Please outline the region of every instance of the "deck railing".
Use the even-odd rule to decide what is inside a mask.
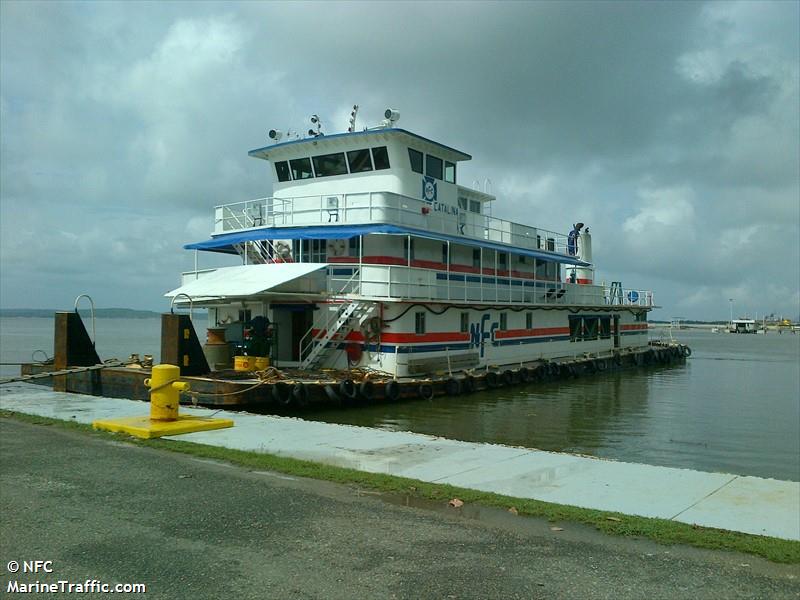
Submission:
[[[263,198],[215,206],[215,233],[263,227],[386,223],[479,240],[486,240],[529,249],[543,249],[567,255],[567,235],[533,227],[461,209],[455,214],[432,210],[432,205],[422,200],[390,192],[370,192],[366,193],[308,196],[289,198]]]
[[[652,291],[623,289],[621,297],[615,297],[610,287],[599,285],[570,283],[490,275],[470,275],[447,273],[422,268],[388,265],[355,265],[350,269],[342,269],[347,265],[333,265],[328,269],[327,286],[320,294],[341,298],[357,298],[383,300],[411,300],[447,302],[543,305],[576,305],[593,306],[616,305],[649,308],[654,307],[654,297]],[[189,271],[182,274],[182,282],[188,282],[213,270],[204,270],[200,272]],[[340,275],[334,275],[333,271],[348,271]]]

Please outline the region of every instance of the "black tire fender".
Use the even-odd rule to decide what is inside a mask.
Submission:
[[[341,405],[342,399],[334,388],[334,387],[329,384],[324,386],[324,391],[329,400],[337,406]]]
[[[472,393],[476,390],[476,385],[474,377],[467,375],[462,381],[462,390],[466,393]]]
[[[351,400],[356,398],[357,392],[356,387],[354,383],[351,379],[345,379],[340,382],[338,389],[339,393],[344,397]]]
[[[363,400],[367,402],[371,402],[374,398],[375,392],[374,387],[374,383],[366,378],[365,380],[360,383],[358,387],[358,394]]]
[[[292,388],[291,393],[293,399],[296,404],[299,408],[306,408],[309,403],[309,394],[308,389],[302,382],[296,382]]]
[[[400,396],[400,386],[398,380],[390,380],[385,384],[384,389],[384,398],[389,401],[393,402],[398,400]]]
[[[499,387],[500,381],[497,373],[492,371],[488,371],[484,377],[487,387],[493,389]]]
[[[425,400],[431,400],[434,394],[432,385],[428,383],[421,383],[418,388],[418,393],[419,397]]]
[[[458,379],[453,378],[449,378],[445,384],[445,389],[448,396],[456,396],[460,395],[461,391],[461,384]]]
[[[272,386],[271,394],[274,401],[280,406],[287,407],[292,404],[292,397],[291,390],[287,384],[279,382],[275,382]]]

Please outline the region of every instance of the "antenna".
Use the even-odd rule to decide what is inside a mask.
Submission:
[[[349,120],[349,126],[347,131],[351,133],[355,131],[355,127],[356,119],[359,107],[357,104],[353,106]]]

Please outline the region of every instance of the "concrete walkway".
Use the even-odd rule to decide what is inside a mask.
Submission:
[[[513,447],[456,441],[419,434],[305,421],[300,419],[208,410],[181,408],[186,414],[209,415],[234,419],[235,428],[181,435],[179,439],[196,443],[292,457],[376,473],[382,473],[524,498],[657,518],[800,541],[800,482],[795,482],[627,463]],[[29,384],[0,387],[0,408],[35,415],[87,423],[104,418],[145,415],[150,407],[142,402],[55,392]]]

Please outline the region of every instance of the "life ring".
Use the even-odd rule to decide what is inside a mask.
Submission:
[[[361,332],[367,344],[374,344],[378,342],[383,328],[383,322],[380,317],[374,316],[364,322],[361,327]]]
[[[682,353],[683,357],[686,358],[690,357],[692,355],[692,351],[690,347],[686,346],[683,346]]]
[[[373,401],[374,395],[374,386],[373,382],[368,379],[366,379],[360,383],[358,389],[359,395],[364,401],[369,402]]]
[[[354,383],[351,379],[345,379],[340,382],[338,389],[339,393],[345,398],[351,400],[355,399],[357,394],[356,387]]]
[[[389,380],[384,387],[384,398],[389,401],[393,402],[398,400],[400,395],[400,386],[398,380]]]
[[[434,393],[433,386],[428,383],[421,383],[418,388],[418,393],[419,397],[425,400],[432,400]]]
[[[345,349],[347,356],[348,363],[351,365],[355,365],[360,362],[363,354],[363,350],[361,344],[354,342],[350,342],[346,344]]]
[[[461,384],[458,379],[453,378],[449,378],[445,383],[445,391],[448,396],[456,396],[460,395],[461,391]]]
[[[497,373],[493,371],[486,372],[485,378],[486,387],[493,389],[499,387],[500,383],[499,378]]]
[[[474,376],[466,375],[462,381],[462,389],[467,393],[472,393],[475,391],[476,387]]]
[[[309,403],[309,393],[307,388],[302,382],[296,382],[292,388],[291,393],[293,399],[296,404],[299,408],[306,408]]]
[[[509,370],[505,370],[502,375],[502,380],[505,385],[510,386],[515,383],[515,376],[513,371]]]
[[[292,399],[291,389],[284,383],[279,382],[272,385],[271,394],[274,401],[280,406],[287,407],[291,405]]]

